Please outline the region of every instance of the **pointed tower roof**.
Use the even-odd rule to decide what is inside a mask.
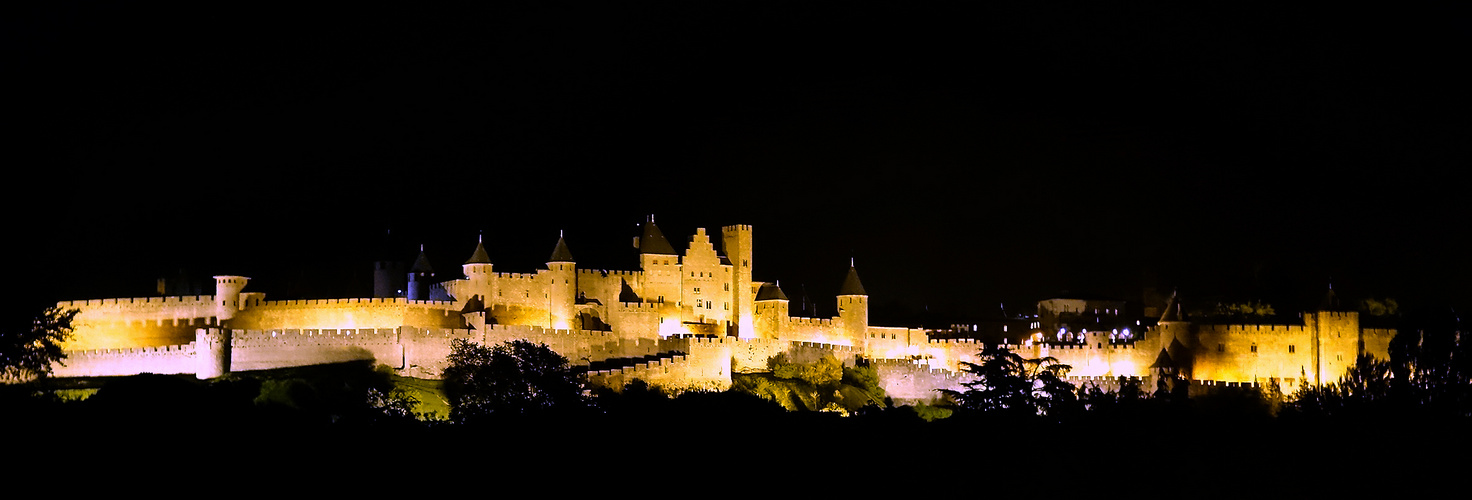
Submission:
[[[851,261],[851,267],[844,281],[839,290],[838,295],[867,295],[858,277],[852,259]]]
[[[1338,311],[1343,310],[1343,307],[1333,288],[1331,283],[1318,308],[1319,311]]]
[[[548,262],[575,262],[575,261],[566,244],[560,231],[558,242]]]
[[[1162,322],[1182,322],[1186,321],[1182,312],[1180,302],[1175,291],[1173,291],[1171,296],[1159,321]]]
[[[433,270],[425,253],[423,245],[422,243],[420,246],[420,252],[415,262],[409,271],[412,273],[432,274]]]
[[[769,300],[790,300],[785,295],[777,284],[763,284],[760,288],[755,299],[756,301]]]
[[[487,253],[483,245],[483,236],[478,236],[478,240],[477,245],[472,255],[464,264],[490,264],[491,262]]]
[[[1166,349],[1162,348],[1153,364],[1148,367],[1152,369],[1169,369],[1176,368],[1174,361],[1169,354]]]
[[[639,240],[639,250],[641,254],[677,255],[675,251],[669,242],[654,223],[652,214],[644,225],[643,233]]]

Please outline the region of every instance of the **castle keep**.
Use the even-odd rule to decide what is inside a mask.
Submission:
[[[527,273],[496,272],[482,241],[461,266],[463,278],[435,283],[424,252],[406,274],[405,296],[319,300],[267,300],[263,293],[246,291],[249,277],[216,275],[214,295],[108,299],[59,302],[60,308],[79,310],[64,366],[53,367],[59,377],[130,375],[139,373],[192,374],[205,379],[231,372],[369,359],[412,377],[439,378],[453,339],[465,339],[488,345],[519,339],[545,344],[577,365],[616,366],[588,371],[589,382],[619,388],[636,378],[674,391],[729,388],[733,372],[766,371],[768,359],[782,353],[799,362],[831,354],[846,363],[875,363],[886,391],[899,400],[933,400],[936,388],[961,389],[961,362],[976,362],[984,344],[972,338],[931,339],[932,332],[915,328],[874,326],[869,323],[868,296],[852,263],[837,295],[838,315],[830,318],[792,317],[787,296],[777,284],[752,280],[752,226],[725,226],[717,236],[697,228],[680,254],[650,218],[633,244],[639,251],[639,270],[580,269],[564,238],[556,242],[544,268]],[[1073,367],[1070,377],[1106,386],[1119,377],[1148,378],[1168,374],[1207,384],[1320,383],[1336,380],[1363,352],[1384,359],[1395,331],[1362,328],[1355,312],[1325,310],[1304,313],[1301,325],[1202,325],[1185,321],[1174,297],[1157,324],[1134,333],[1110,331],[1045,332],[1039,323],[1006,346],[1028,358],[1050,356]],[[375,291],[394,288],[375,282]]]

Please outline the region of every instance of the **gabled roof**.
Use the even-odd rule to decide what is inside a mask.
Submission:
[[[755,299],[756,301],[769,300],[789,300],[782,291],[778,285],[774,284],[763,284],[760,288]]]
[[[548,262],[575,262],[573,257],[568,248],[563,237],[560,235],[555,248]]]
[[[857,275],[855,268],[851,265],[850,269],[844,281],[839,290],[838,295],[867,295]]]
[[[654,223],[652,215],[644,225],[643,233],[639,240],[639,250],[641,254],[677,255],[672,246],[659,229]]]
[[[410,270],[411,273],[420,274],[420,273],[427,274],[433,274],[433,270],[423,249],[423,245],[421,245],[421,250],[415,262],[412,266]]]
[[[478,237],[477,245],[472,255],[464,264],[490,264],[491,262],[483,244],[482,238]]]

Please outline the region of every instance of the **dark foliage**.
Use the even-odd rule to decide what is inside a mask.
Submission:
[[[71,335],[73,329],[71,323],[79,310],[63,310],[57,307],[51,307],[35,318],[29,328],[0,331],[0,380],[12,380],[27,381],[48,376],[51,372],[53,362],[59,362],[65,358],[62,345]]]
[[[568,412],[585,407],[583,378],[570,368],[567,360],[544,345],[521,340],[510,341],[490,348],[461,339],[453,342],[444,376],[444,389],[451,407],[450,421],[461,423],[472,423],[495,417],[516,417],[550,413],[555,411]]]

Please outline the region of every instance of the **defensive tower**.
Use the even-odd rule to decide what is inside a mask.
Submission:
[[[722,227],[722,248],[732,267],[731,285],[733,292],[731,315],[735,322],[736,336],[743,338],[756,338],[753,314],[752,271],[750,266],[752,254],[752,227],[748,225],[734,225]]]
[[[575,261],[567,246],[562,233],[547,263],[549,281],[547,287],[549,319],[551,327],[555,329],[568,329],[573,327],[575,318],[574,303],[577,290]]]

